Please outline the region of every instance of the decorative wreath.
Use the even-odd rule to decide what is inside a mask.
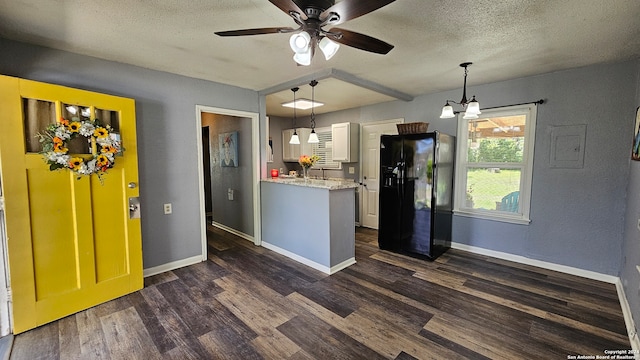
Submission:
[[[122,151],[119,140],[109,135],[112,129],[109,125],[103,126],[98,119],[78,121],[76,117],[71,121],[61,118],[54,124],[48,125],[44,132],[38,135],[43,149],[41,153],[48,164],[50,171],[67,168],[79,176],[96,174],[102,182],[101,176],[110,168],[114,167],[115,154]],[[88,160],[82,157],[69,155],[66,142],[81,135],[89,140],[92,148],[92,158]]]

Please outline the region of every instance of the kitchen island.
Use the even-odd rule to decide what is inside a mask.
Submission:
[[[272,250],[325,273],[332,274],[355,263],[355,190],[359,185],[355,182],[294,178],[262,179],[261,191],[262,246]]]

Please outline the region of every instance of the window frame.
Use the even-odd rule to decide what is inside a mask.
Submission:
[[[469,120],[463,118],[463,112],[457,115],[458,126],[456,152],[456,172],[454,202],[454,214],[469,217],[519,224],[527,224],[531,222],[530,215],[531,191],[533,172],[534,153],[536,126],[537,108],[535,103],[521,105],[509,106],[482,110],[479,119],[487,118],[526,115],[524,136],[523,157],[522,165],[514,165],[514,163],[468,163],[467,158],[468,150]],[[520,208],[518,213],[495,210],[475,209],[466,206],[467,170],[471,168],[492,166],[503,168],[512,168],[521,169],[519,202]]]

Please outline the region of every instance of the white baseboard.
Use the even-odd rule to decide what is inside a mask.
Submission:
[[[341,263],[331,267],[330,270],[329,274],[331,275],[356,263],[355,257],[353,257],[346,260]]]
[[[452,242],[451,245],[452,248],[469,252],[524,264],[569,274],[582,277],[614,284],[620,279],[618,277],[577,268],[529,258],[522,256],[481,248],[459,243]]]
[[[147,277],[159,274],[165,272],[177,269],[183,267],[199,263],[200,262],[206,261],[206,258],[204,261],[202,255],[198,255],[192,257],[172,262],[161,265],[143,270],[143,276]]]
[[[219,223],[211,221],[211,225],[218,228],[235,235],[239,237],[243,238],[252,242],[254,242],[254,237],[250,235],[244,233]]]
[[[355,257],[346,260],[341,263],[331,267],[326,266],[313,261],[269,243],[264,241],[262,241],[261,245],[266,248],[280,254],[290,258],[305,265],[330,275],[339,271],[347,267],[356,263]]]
[[[623,285],[619,278],[618,281],[615,283],[621,307],[627,331],[631,346],[634,351],[640,350],[640,340],[637,333],[635,324],[629,304],[627,300]]]

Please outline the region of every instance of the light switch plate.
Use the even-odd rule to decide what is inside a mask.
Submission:
[[[349,167],[349,174],[355,174],[355,168],[353,167]]]

